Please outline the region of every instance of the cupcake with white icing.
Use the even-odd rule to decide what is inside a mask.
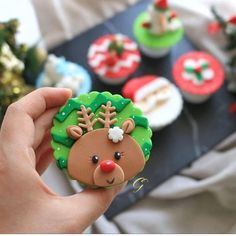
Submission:
[[[50,55],[49,55],[47,60],[45,64],[44,70],[39,76],[36,83],[36,87],[61,87],[68,88],[72,90],[74,96],[84,93],[86,93],[90,92],[92,83],[91,84],[91,79],[89,73],[81,66],[75,63],[68,61],[63,57],[56,57],[56,56],[52,54]]]
[[[96,75],[104,82],[110,84],[119,84],[125,81],[131,74],[135,72],[138,67],[140,63],[141,59],[140,53],[138,49],[137,44],[126,36],[121,34],[116,34],[114,35],[106,35],[99,38],[91,45],[88,51],[88,63]]]
[[[163,77],[159,77],[154,75],[148,75],[132,79],[126,83],[122,90],[122,95],[127,98],[131,99],[136,106],[141,109],[148,119],[150,127],[154,130],[158,130],[174,122],[180,114],[182,110],[183,106],[183,102],[182,97],[178,89],[170,81]]]

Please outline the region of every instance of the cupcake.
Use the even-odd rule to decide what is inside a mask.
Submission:
[[[152,75],[148,75],[137,78],[131,80],[126,83],[122,90],[122,95],[127,98],[131,99],[135,105],[142,110],[144,114],[148,119],[150,126],[153,130],[158,130],[172,123],[180,114],[182,110],[183,106],[183,102],[182,97],[178,89],[170,82],[165,78]]]
[[[88,94],[83,94],[78,97],[69,99],[67,103],[60,109],[53,122],[53,127],[51,131],[52,137],[52,146],[54,150],[54,156],[57,162],[59,168],[66,171],[70,178],[78,181],[83,185],[91,187],[109,187],[120,184],[134,177],[144,168],[145,164],[149,157],[152,145],[151,138],[152,132],[148,125],[148,121],[143,115],[140,109],[136,108],[130,100],[126,99],[119,95],[113,95],[108,92],[92,92]]]
[[[91,89],[92,84],[90,76],[88,72],[81,66],[75,63],[70,62],[68,61],[63,57],[56,57],[56,56],[52,54],[48,56],[44,69],[44,70],[39,76],[36,82],[36,86],[37,88],[42,87],[62,87],[69,88],[73,91],[73,96],[76,96],[83,93],[88,93]]]
[[[224,72],[223,68],[219,62],[211,55],[205,52],[193,51],[182,56],[178,59],[173,68],[173,73],[174,79],[176,83],[182,92],[183,96],[184,96],[185,100],[191,103],[201,103],[205,101],[213,94],[223,85],[224,79]]]
[[[135,72],[139,65],[141,60],[140,53],[138,49],[137,44],[126,36],[121,34],[117,34],[113,35],[106,35],[101,37],[94,42],[90,47],[88,51],[88,63],[94,72],[105,83],[113,85],[123,83],[131,74]]]
[[[184,32],[182,24],[176,13],[170,9],[168,5],[167,0],[154,0],[148,7],[147,11],[139,15],[135,20],[133,29],[135,37],[138,43],[140,48],[144,55],[154,58],[159,58],[164,56],[168,54],[172,46],[176,45],[182,38]]]

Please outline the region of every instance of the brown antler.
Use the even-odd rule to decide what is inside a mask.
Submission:
[[[93,116],[94,118],[94,113],[89,113],[91,112],[91,108],[87,108],[87,110],[84,105],[81,105],[81,111],[78,111],[77,114],[82,116],[82,118],[78,118],[79,122],[78,126],[82,127],[83,128],[87,129],[88,132],[93,130],[93,126],[96,122],[97,120],[95,117],[92,121]],[[84,123],[81,123],[82,122]]]
[[[114,124],[117,120],[118,119],[113,119],[116,115],[115,109],[117,109],[113,106],[111,106],[111,102],[109,100],[106,105],[107,106],[103,105],[101,106],[104,111],[105,112],[99,112],[99,116],[100,115],[104,118],[98,118],[98,121],[103,124],[104,124],[104,128],[110,128],[110,125]]]

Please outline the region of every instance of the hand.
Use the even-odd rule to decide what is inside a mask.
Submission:
[[[52,160],[52,150],[50,147],[50,131],[53,117],[59,109],[71,95],[71,91],[66,89],[44,88],[35,91],[24,97],[17,102],[9,106],[2,124],[0,132],[0,232],[5,233],[77,233],[82,232],[106,210],[115,196],[121,188],[121,186],[110,189],[85,190],[81,193],[70,196],[64,197],[59,196],[51,190],[42,180],[40,176]]]

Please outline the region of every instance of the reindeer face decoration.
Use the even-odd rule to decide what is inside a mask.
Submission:
[[[100,117],[96,119],[90,108],[87,108],[83,105],[80,106],[80,110],[77,112],[79,121],[77,126],[69,126],[67,129],[68,136],[76,140],[69,153],[68,162],[68,172],[70,176],[84,184],[105,187],[119,184],[133,177],[142,170],[145,164],[145,158],[142,150],[137,142],[130,135],[135,128],[135,122],[130,118],[125,120],[122,125],[122,128],[113,125],[117,122],[116,115],[116,108],[112,106],[110,100],[105,105],[101,105],[102,111],[98,113]],[[104,125],[104,127],[99,129],[92,129],[96,122],[98,122]],[[83,130],[84,128],[87,132],[84,134]]]

